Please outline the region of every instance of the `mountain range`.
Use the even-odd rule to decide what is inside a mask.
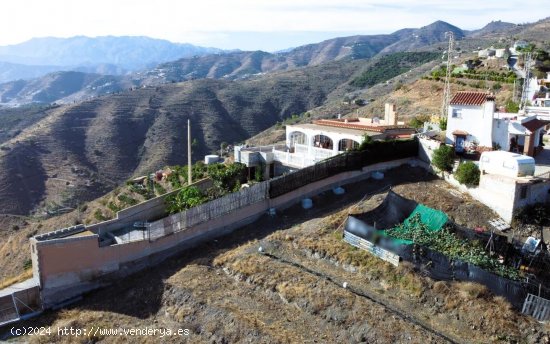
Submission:
[[[186,56],[181,50],[182,58],[171,62],[162,63],[155,67],[125,75],[115,75],[107,77],[96,75],[87,76],[72,72],[58,72],[47,75],[40,79],[11,81],[0,85],[0,104],[15,106],[27,103],[63,103],[72,102],[108,93],[118,92],[130,87],[141,87],[204,78],[236,80],[274,71],[282,71],[301,67],[318,65],[326,62],[345,59],[349,60],[369,58],[380,54],[421,49],[446,40],[445,32],[452,31],[458,40],[465,36],[464,31],[448,23],[438,21],[418,29],[403,29],[387,35],[362,35],[336,38],[295,48],[283,53],[269,53],[261,51],[246,52],[242,51],[226,52],[196,49],[187,51],[187,55],[194,51],[193,57]],[[45,48],[39,49],[46,42],[38,40],[37,56],[44,56],[41,61],[46,62],[58,61],[71,62],[95,61],[102,64],[108,73],[107,66],[120,66],[122,56],[131,55],[143,62],[161,59],[168,59],[176,55],[176,49],[170,49],[166,42],[151,41],[144,38],[120,38],[122,46],[118,48],[110,47],[116,54],[104,49],[95,50],[95,46],[106,47],[105,39],[116,47],[115,37],[99,38],[95,40],[82,37],[67,40],[67,47],[58,49],[56,54]],[[27,52],[34,39],[12,51],[22,53]],[[78,42],[85,46],[82,52],[69,53]],[[150,54],[149,49],[153,43],[165,48]],[[122,67],[131,69],[133,60],[129,59]],[[97,67],[90,71],[94,74],[106,74],[99,72]],[[54,44],[61,45],[62,41],[55,39]],[[4,51],[0,47],[0,62]],[[130,54],[132,42],[135,52]],[[75,71],[83,72],[82,67]],[[116,73],[107,74],[121,74],[121,70]],[[115,65],[104,65],[111,62]]]
[[[80,203],[96,198],[133,176],[153,171],[166,165],[186,163],[185,143],[187,118],[192,120],[192,136],[198,142],[193,151],[193,161],[219,149],[221,142],[238,143],[293,115],[330,104],[330,114],[346,112],[343,96],[360,90],[352,81],[380,65],[377,61],[396,58],[395,51],[424,51],[441,52],[446,46],[445,32],[453,31],[460,47],[483,43],[490,44],[515,37],[522,37],[523,33],[549,41],[548,19],[537,23],[522,26],[495,24],[483,31],[467,32],[444,22],[437,22],[418,29],[405,29],[386,35],[343,37],[295,48],[287,52],[273,54],[259,51],[218,53],[166,62],[151,69],[122,76],[112,76],[79,72],[56,72],[37,79],[0,84],[1,102],[40,103],[16,108],[0,108],[0,208],[4,213],[25,214],[54,205],[74,207]],[[421,68],[423,73],[438,64],[439,54],[431,54],[438,57]],[[412,78],[417,65],[406,63],[408,78]],[[385,83],[389,78],[380,78],[379,82]]]
[[[165,40],[136,36],[126,36],[116,37],[112,36],[94,37],[77,36],[69,38],[55,38],[51,37],[35,38],[19,44],[6,46],[0,46],[0,82],[37,77],[53,71],[78,71],[99,73],[103,70],[107,74],[123,74],[130,71],[153,67],[157,64],[182,58],[222,52],[222,49],[200,47],[190,44],[173,43]]]

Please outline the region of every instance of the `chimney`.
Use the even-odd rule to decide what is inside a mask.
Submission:
[[[395,104],[387,103],[385,105],[385,118],[384,118],[386,125],[397,125],[397,121],[396,106]]]

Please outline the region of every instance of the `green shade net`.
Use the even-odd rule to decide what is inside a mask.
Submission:
[[[427,226],[429,230],[434,232],[440,230],[447,223],[448,219],[447,215],[441,211],[430,208],[421,204],[418,204],[411,214],[404,220],[404,224],[409,227],[410,223],[410,219],[414,217],[418,213],[420,216],[421,222]],[[403,244],[410,244],[414,243],[411,240],[392,238],[396,243]],[[379,231],[379,234],[385,236],[390,237],[383,231]]]
[[[404,223],[408,225],[410,220],[415,214],[420,213],[421,221],[428,226],[431,231],[438,231],[447,223],[448,219],[447,215],[441,211],[430,208],[423,205],[419,204],[404,222]]]

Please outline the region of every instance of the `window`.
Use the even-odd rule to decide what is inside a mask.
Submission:
[[[454,109],[453,107],[452,112],[452,117],[455,118],[460,118],[461,116],[461,110],[459,109]]]
[[[527,196],[528,186],[526,185],[524,186],[522,186],[520,190],[520,199],[525,199]]]

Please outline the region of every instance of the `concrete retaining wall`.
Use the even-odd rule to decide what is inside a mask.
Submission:
[[[310,197],[335,187],[369,178],[372,171],[380,171],[406,164],[416,164],[416,159],[404,159],[369,166],[360,171],[345,172],[310,184],[271,200],[267,198],[224,215],[157,239],[153,241],[144,240],[115,245],[99,247],[98,234],[77,237],[72,240],[59,239],[42,241],[31,238],[33,262],[36,268],[42,292],[45,309],[90,290],[102,286],[122,277],[158,263],[164,259],[200,242],[230,233],[234,230],[256,220],[270,208],[281,210],[301,201],[304,197]]]
[[[429,163],[431,163],[434,150],[440,147],[442,143],[440,141],[424,138],[419,137],[418,139],[419,141],[419,145],[418,158],[423,161]]]
[[[479,187],[470,188],[459,183],[451,174],[445,173],[444,178],[447,182],[464,192],[469,194],[474,198],[487,206],[497,213],[502,219],[509,223],[513,220],[514,212],[518,209],[530,204],[549,202],[550,182],[546,180],[528,179],[519,179],[503,176],[487,174],[481,175]],[[525,197],[522,197],[522,188],[525,188]]]

